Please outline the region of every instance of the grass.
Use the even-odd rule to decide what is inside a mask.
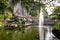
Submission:
[[[37,38],[38,34],[38,30],[35,28],[31,28],[30,30],[24,33],[20,32],[22,31],[16,30],[8,30],[0,29],[0,40],[35,40]]]

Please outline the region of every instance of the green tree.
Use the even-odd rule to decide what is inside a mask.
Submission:
[[[21,6],[24,8],[26,8],[28,14],[32,15],[33,16],[38,16],[37,10],[40,10],[40,6],[41,7],[45,4],[32,0],[11,0],[12,2],[11,6],[13,4],[14,5],[20,2],[21,2]],[[32,13],[31,11],[32,9]],[[41,1],[42,0],[40,0],[40,1]]]
[[[53,16],[50,18],[53,20],[57,20],[58,22],[52,27],[59,29],[60,29],[60,6],[56,6],[53,11],[53,13],[49,16]]]
[[[60,21],[60,6],[58,6],[54,8],[53,13],[49,16],[52,16],[52,19],[55,20],[55,19],[59,21]]]
[[[32,16],[38,16],[39,13],[37,12],[40,12],[40,9],[42,6],[43,10],[46,10],[43,8],[45,8],[44,4],[40,2],[42,0],[39,0],[39,2],[32,0],[12,0],[12,3],[13,5],[18,3],[18,1],[21,2],[21,6],[24,8],[26,8],[28,14],[30,14]],[[39,11],[37,11],[38,9]],[[45,12],[46,11],[44,11],[44,12]]]
[[[9,4],[8,0],[0,0],[0,13],[4,13],[5,9],[6,11],[10,5]]]
[[[6,13],[7,15],[7,11],[9,15],[6,16],[9,16],[9,18],[13,17],[10,15],[12,15],[12,11],[11,7],[9,3],[9,0],[0,0],[0,15],[1,13],[4,17]],[[5,16],[4,18],[6,18]]]
[[[26,8],[28,13],[32,16],[38,16],[39,13],[38,13],[40,10],[40,7],[43,7],[44,4],[33,0],[22,0],[21,2],[23,7],[25,7]],[[37,11],[38,9],[39,11]],[[42,0],[40,0],[40,1],[41,1]]]

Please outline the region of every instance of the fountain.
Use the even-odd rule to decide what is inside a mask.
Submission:
[[[56,22],[54,21],[45,19],[47,20],[45,20],[42,10],[42,7],[40,12],[39,19],[39,34],[40,40],[59,40],[57,39],[56,39],[54,35],[53,35],[51,31],[53,30],[48,26],[44,25],[44,21],[46,21],[47,25],[49,25],[49,21],[48,23],[49,20],[52,24],[52,25]],[[45,32],[45,30],[46,30],[46,31]]]
[[[43,10],[42,7],[40,12],[39,19],[39,34],[40,40],[53,40],[53,36],[51,30],[52,29],[48,26],[44,26],[43,23],[44,25],[44,16],[42,10]],[[46,28],[47,31],[45,31]]]
[[[42,10],[43,10],[42,7],[40,12],[39,19],[39,35],[40,33],[39,37],[40,35],[40,40],[51,40],[52,39],[51,36],[51,32],[49,31],[51,31],[49,27],[47,26],[43,26],[44,22],[44,16]],[[46,29],[48,31],[45,31],[45,27]]]
[[[40,40],[44,40],[44,30],[43,26],[44,18],[42,10],[42,7],[40,12],[39,19],[39,35],[40,33],[39,37],[40,35]]]

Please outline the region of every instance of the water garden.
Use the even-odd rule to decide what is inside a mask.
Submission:
[[[59,0],[58,1],[56,0],[0,0],[0,40],[58,40],[58,39],[52,32],[53,29],[57,29],[60,30],[60,9]]]

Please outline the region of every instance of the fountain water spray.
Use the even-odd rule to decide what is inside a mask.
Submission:
[[[40,40],[53,40],[53,38],[51,34],[51,30],[49,26],[43,26],[44,22],[44,18],[43,11],[42,12],[43,8],[41,8],[39,18],[39,34]],[[47,31],[43,31],[45,30],[45,27]],[[46,33],[45,34],[45,32],[46,32]]]
[[[44,40],[44,27],[43,29],[44,18],[42,10],[42,7],[40,12],[39,19],[39,32],[40,40]]]

